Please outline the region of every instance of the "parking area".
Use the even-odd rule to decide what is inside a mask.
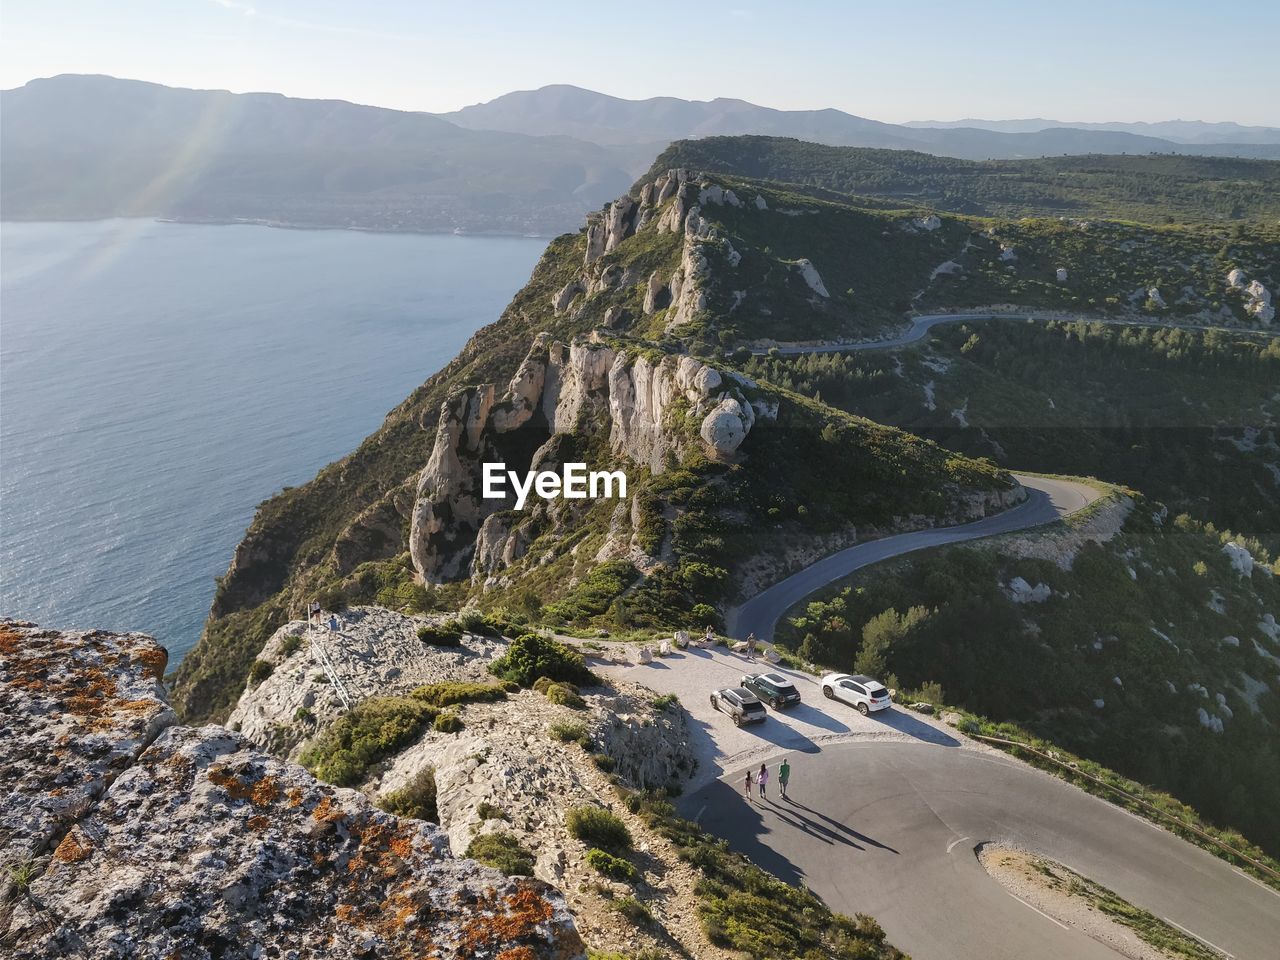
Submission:
[[[815,754],[825,745],[853,740],[919,741],[956,747],[961,743],[945,724],[896,706],[863,718],[853,706],[824,698],[818,678],[759,660],[755,662],[722,647],[681,650],[646,664],[632,663],[592,662],[593,670],[645,685],[659,694],[676,694],[689,716],[692,746],[699,763],[689,789],[694,789],[722,776],[782,753]],[[782,711],[769,710],[766,721],[738,728],[729,716],[713,709],[709,698],[714,689],[738,686],[745,673],[778,672],[789,678],[801,694],[802,703]]]

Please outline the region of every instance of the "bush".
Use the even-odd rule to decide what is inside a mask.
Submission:
[[[524,847],[516,837],[510,834],[497,832],[474,836],[466,851],[466,856],[510,875],[532,876],[535,860],[533,853]]]
[[[591,848],[586,855],[586,862],[600,873],[613,879],[630,882],[635,880],[638,872],[632,863],[598,848]]]
[[[439,714],[434,720],[433,727],[435,731],[448,734],[456,733],[462,730],[464,725],[462,720],[457,713],[451,711]]]
[[[587,845],[616,853],[628,852],[632,846],[632,838],[629,830],[623,821],[611,812],[601,807],[593,806],[583,806],[571,809],[566,819],[566,825],[570,834]]]
[[[435,625],[428,624],[420,626],[417,631],[417,638],[425,644],[447,647],[456,647],[461,645],[463,629],[457,620],[451,620]]]
[[[499,682],[500,689],[509,694],[518,692],[521,688],[519,684],[513,681],[507,680],[503,680]]]
[[[592,760],[597,768],[606,773],[612,772],[616,768],[616,763],[615,759],[607,754],[601,753],[592,754]]]
[[[715,626],[719,621],[719,616],[715,608],[709,604],[703,603],[697,603],[691,609],[691,617],[696,624],[705,626],[709,624]]]
[[[546,689],[545,694],[547,698],[551,703],[568,707],[574,709],[581,709],[585,707],[585,701],[570,684],[553,683]]]
[[[532,686],[533,690],[537,692],[545,695],[550,687],[557,683],[549,677],[542,676],[536,679]]]
[[[411,696],[438,708],[442,708],[454,705],[479,702],[491,702],[506,699],[507,693],[503,686],[497,683],[490,684],[469,682],[443,682],[421,686],[412,691]]]
[[[488,801],[483,801],[477,806],[476,810],[482,821],[495,820],[493,819],[509,820],[509,816],[504,809]]]
[[[589,742],[585,724],[578,721],[558,721],[551,724],[548,730],[551,737],[561,743],[576,742],[584,746]]]
[[[397,816],[408,817],[436,823],[439,819],[437,807],[437,791],[434,767],[427,767],[417,773],[412,780],[401,789],[385,795],[379,799],[379,806],[384,810]]]
[[[652,701],[652,705],[655,710],[664,711],[670,707],[679,705],[679,698],[675,693],[658,696]]]
[[[434,708],[416,699],[404,697],[379,697],[365,701],[331,724],[301,755],[300,762],[320,779],[341,786],[355,786],[364,780],[370,766],[416,739],[438,713]]]
[[[248,683],[250,687],[255,688],[268,678],[273,672],[274,666],[270,662],[262,660],[254,660],[251,666],[248,677]]]
[[[294,720],[298,722],[306,722],[313,719],[313,713],[308,707],[300,707],[295,711]]]
[[[528,687],[541,677],[547,677],[556,681],[588,685],[595,683],[596,679],[587,667],[581,654],[554,640],[530,633],[526,633],[512,641],[505,655],[492,662],[489,669],[496,676]]]
[[[338,612],[346,609],[347,601],[342,588],[338,585],[330,585],[317,592],[316,599],[323,610]]]
[[[613,910],[621,914],[634,924],[648,923],[652,922],[652,914],[644,904],[632,896],[625,896],[614,901],[608,906]]]
[[[456,621],[464,631],[474,634],[491,634],[497,632],[485,614],[475,607],[467,607],[460,612]]]
[[[303,641],[301,635],[290,635],[285,637],[281,644],[280,650],[283,658],[287,658],[300,649]]]

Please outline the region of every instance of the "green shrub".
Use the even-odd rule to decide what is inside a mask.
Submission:
[[[588,685],[595,683],[596,679],[587,667],[581,654],[554,640],[530,633],[526,633],[512,641],[504,655],[491,663],[489,670],[500,678],[528,686],[542,676],[557,681]]]
[[[504,809],[488,801],[482,801],[476,808],[478,814],[482,821],[495,820],[493,819],[509,820],[509,816]]]
[[[604,850],[593,848],[588,851],[586,858],[587,863],[600,873],[613,879],[630,882],[635,880],[637,876],[637,871],[633,864]]]
[[[456,621],[464,631],[474,634],[492,634],[497,632],[489,618],[476,607],[467,607],[460,612]]]
[[[652,923],[653,918],[651,912],[644,904],[632,896],[625,896],[611,902],[609,908],[621,914],[635,925]]]
[[[338,612],[346,609],[347,601],[341,586],[335,584],[323,588],[317,592],[316,599],[323,610]]]
[[[290,656],[301,648],[303,640],[301,635],[287,635],[283,640],[280,648],[282,657],[286,658]]]
[[[556,683],[556,681],[547,676],[537,677],[532,686],[533,690],[537,692],[545,695],[550,687]]]
[[[500,680],[499,685],[503,691],[509,694],[518,692],[521,688],[519,684],[513,681],[507,680]]]
[[[575,742],[585,746],[589,739],[585,724],[579,721],[556,721],[549,726],[548,731],[551,737],[556,740],[564,743]]]
[[[418,700],[407,697],[380,697],[364,701],[327,727],[301,755],[300,762],[320,779],[341,786],[355,786],[364,780],[371,766],[416,739],[437,714],[436,709]]]
[[[397,816],[408,817],[436,823],[439,819],[437,807],[437,791],[434,767],[426,767],[417,773],[402,789],[386,794],[379,798],[379,806],[384,810]]]
[[[455,712],[450,711],[441,713],[435,718],[433,725],[435,731],[448,734],[460,732],[463,728],[464,724],[460,716]]]
[[[306,707],[300,707],[295,711],[294,720],[298,722],[306,722],[312,720],[314,715],[312,711]]]
[[[507,833],[496,832],[474,836],[466,851],[466,856],[510,875],[532,876],[535,860],[534,854],[523,846],[515,836]]]
[[[417,636],[419,640],[426,644],[445,647],[456,647],[461,645],[463,631],[462,627],[457,620],[449,620],[435,625],[427,624],[420,626],[417,631]]]
[[[251,666],[248,677],[248,685],[255,688],[268,678],[273,672],[274,666],[270,662],[262,660],[254,660]]]
[[[616,762],[614,758],[604,753],[597,753],[592,755],[592,760],[596,767],[602,771],[608,773],[612,772],[616,766]]]
[[[586,704],[584,700],[570,684],[553,683],[545,691],[546,697],[551,703],[568,707],[574,709],[583,709]]]
[[[664,711],[673,706],[679,706],[679,698],[675,693],[658,696],[652,701],[652,705],[655,710]]]
[[[633,842],[630,832],[625,823],[611,812],[601,807],[593,806],[581,806],[570,810],[566,819],[566,825],[571,835],[589,846],[616,853],[623,853],[630,850]]]
[[[704,603],[697,603],[691,609],[691,616],[695,624],[704,626],[709,624],[715,626],[719,621],[719,616],[716,610],[712,605]]]
[[[412,691],[411,696],[435,707],[442,708],[454,705],[479,702],[491,702],[505,699],[508,694],[500,683],[442,682],[421,686]]]

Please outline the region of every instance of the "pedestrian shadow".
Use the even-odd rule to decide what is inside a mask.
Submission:
[[[822,820],[832,828],[864,844],[888,851],[896,855],[900,855],[898,850],[859,832],[851,827],[806,806],[789,797],[780,803],[785,803],[796,809],[805,811]],[[801,813],[795,815],[802,817]],[[857,843],[851,844],[858,847]]]
[[[900,732],[927,743],[945,746],[960,746],[959,740],[942,730],[930,724],[925,723],[901,709],[887,709],[870,714],[870,718]]]

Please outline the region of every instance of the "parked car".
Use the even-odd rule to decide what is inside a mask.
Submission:
[[[764,705],[749,689],[741,688],[726,688],[714,691],[710,698],[711,704],[716,710],[730,714],[737,727],[748,723],[763,722],[767,716]]]
[[[822,687],[824,695],[828,698],[842,701],[856,707],[864,717],[873,712],[889,708],[891,704],[889,692],[881,683],[867,676],[833,673],[822,677]]]
[[[779,673],[771,672],[745,675],[741,681],[741,686],[753,693],[763,702],[774,709],[779,710],[800,703],[802,697],[790,679]]]

